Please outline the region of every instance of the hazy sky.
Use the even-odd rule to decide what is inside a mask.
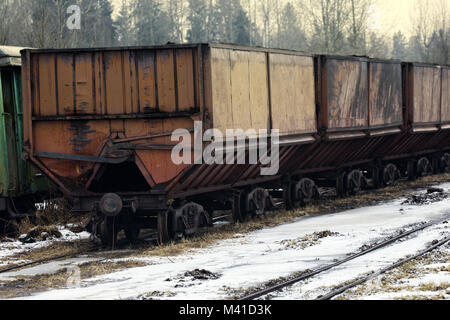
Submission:
[[[371,13],[371,20],[370,27],[373,29],[378,30],[385,34],[390,35],[399,30],[408,36],[411,34],[411,15],[413,14],[414,4],[417,1],[423,1],[421,0],[373,0],[374,4]],[[121,0],[112,0],[117,11],[121,2]],[[432,0],[433,2],[438,0]]]

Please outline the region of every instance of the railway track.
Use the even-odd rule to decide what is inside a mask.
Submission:
[[[379,276],[379,275],[383,274],[404,264],[412,260],[419,258],[425,254],[430,252],[443,245],[450,241],[450,235],[427,248],[410,257],[401,260],[395,263],[376,272],[368,274],[357,279],[346,285],[336,289],[323,296],[319,296],[316,300],[329,300],[337,296],[354,287]]]
[[[264,288],[263,289],[251,292],[240,297],[238,300],[253,300],[293,285],[299,282],[310,278],[350,261],[358,258],[367,254],[388,246],[396,242],[413,234],[435,225],[442,223],[448,220],[448,216],[447,218],[422,224],[415,228],[406,232],[402,232],[396,236],[392,236],[372,246],[357,253],[353,254],[334,263],[320,267],[314,270],[303,273],[295,277]],[[374,277],[375,277],[379,274],[386,272],[401,265],[441,246],[449,241],[450,237],[449,236],[428,248],[408,258],[402,260],[373,274],[370,274],[358,279],[351,283],[335,290],[326,295],[320,297],[321,300],[328,299],[340,294],[345,291]]]
[[[74,258],[81,255],[94,252],[99,251],[99,247],[94,247],[96,248],[92,248],[73,253],[55,256],[37,260],[17,265],[15,265],[2,269],[0,269],[0,274],[1,274],[24,268],[38,266],[36,265],[41,265],[47,263],[64,259],[67,259]]]

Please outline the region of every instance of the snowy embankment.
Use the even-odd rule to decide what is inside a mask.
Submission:
[[[23,243],[20,241],[0,242],[0,267],[3,267],[13,263],[16,264],[30,262],[25,260],[8,259],[19,254],[27,252],[38,249],[50,247],[54,244],[58,242],[75,242],[73,241],[88,239],[91,235],[87,232],[75,233],[71,231],[65,227],[60,226],[56,229],[62,234],[60,238],[51,237],[44,241],[38,241],[31,243]]]
[[[79,288],[53,290],[27,297],[33,299],[118,299],[141,298],[170,299],[226,299],[237,290],[259,285],[264,282],[297,272],[331,263],[359,250],[363,246],[384,238],[403,228],[422,222],[450,217],[450,199],[446,198],[432,203],[421,205],[404,203],[404,198],[378,205],[327,215],[302,217],[294,222],[234,237],[207,248],[194,250],[175,257],[134,258],[147,262],[148,266],[127,269],[117,272],[82,280]],[[408,255],[415,253],[436,239],[441,239],[449,234],[449,223],[429,228],[389,247],[348,263],[281,293],[279,297],[283,299],[309,299],[314,298],[326,291],[322,286],[328,287],[350,280],[363,273],[378,269]],[[439,281],[448,281],[449,273],[444,271],[439,277]],[[449,193],[450,183],[437,186]],[[425,189],[414,193],[426,193]]]

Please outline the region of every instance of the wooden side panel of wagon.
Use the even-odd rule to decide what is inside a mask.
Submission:
[[[441,103],[441,124],[447,128],[448,129],[450,129],[450,68],[448,67],[442,67],[442,83],[441,98],[442,96]]]
[[[437,131],[441,120],[441,87],[442,75],[440,66],[411,63],[406,63],[404,66],[405,87],[404,85],[407,109],[407,116],[408,124],[414,132]]]
[[[370,61],[369,96],[369,125],[371,128],[392,126],[401,126],[402,124],[403,109],[402,94],[402,84],[401,63],[392,61]]]
[[[257,130],[269,128],[269,113],[267,67],[266,53],[262,52],[258,52],[235,50],[232,48],[213,48],[211,50],[211,78],[213,127],[221,131],[225,134],[226,129],[240,129],[244,130],[253,129]]]
[[[316,119],[315,86],[314,85],[314,61],[312,57],[292,54],[270,53],[270,78],[272,118],[272,125],[273,129],[279,129],[281,135],[288,135],[304,133],[313,133],[317,132]]]

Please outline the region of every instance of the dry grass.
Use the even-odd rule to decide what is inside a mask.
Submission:
[[[288,211],[284,210],[279,210],[264,217],[257,218],[248,222],[224,226],[218,229],[211,228],[194,236],[176,243],[172,243],[161,246],[155,246],[141,249],[141,255],[146,256],[174,256],[182,254],[189,250],[207,247],[211,246],[222,240],[236,237],[237,234],[243,234],[269,227],[274,227],[282,224],[287,223],[304,216],[333,213],[377,204],[388,200],[392,200],[406,196],[410,193],[412,189],[425,188],[436,184],[450,181],[450,173],[440,175],[424,177],[415,181],[400,181],[396,185],[380,189],[365,191],[356,196],[344,198],[331,198],[323,199],[315,203],[300,209]]]
[[[4,282],[0,286],[0,299],[6,299],[10,298],[28,296],[34,293],[48,291],[54,289],[58,289],[67,288],[68,280],[72,277],[73,273],[66,268],[64,268],[53,274],[45,274],[30,276],[18,276],[15,280]],[[80,270],[80,280],[87,279],[97,276],[111,273],[130,268],[140,267],[148,265],[148,263],[136,260],[121,260],[117,261],[98,261],[85,263],[78,266]]]
[[[450,283],[446,282],[435,283],[431,282],[414,285],[408,283],[408,279],[418,279],[429,273],[448,272],[449,268],[448,265],[439,269],[428,266],[435,263],[448,263],[450,260],[450,253],[447,251],[433,251],[423,256],[408,262],[397,268],[388,272],[381,276],[358,286],[344,293],[340,298],[345,299],[356,299],[361,296],[368,296],[380,293],[411,292],[411,294],[404,295],[396,299],[414,300],[445,299],[445,294],[450,294]],[[425,295],[419,292],[436,292],[436,295]]]
[[[65,225],[69,223],[75,223],[83,226],[87,224],[90,218],[90,215],[80,216],[75,216],[70,213],[70,207],[68,203],[65,199],[60,198],[56,199],[45,201],[44,207],[36,211],[34,216],[25,218],[21,220],[19,224],[17,225],[18,235],[24,234],[28,234],[31,230],[39,226]]]
[[[90,241],[86,240],[79,240],[81,241],[67,242],[55,242],[49,247],[36,249],[28,251],[21,252],[11,256],[4,258],[4,261],[10,261],[11,263],[4,267],[0,268],[0,271],[16,266],[23,264],[23,261],[39,261],[48,259],[52,259],[59,256],[77,254],[77,253],[95,248]],[[18,263],[14,263],[14,261],[22,261]]]

